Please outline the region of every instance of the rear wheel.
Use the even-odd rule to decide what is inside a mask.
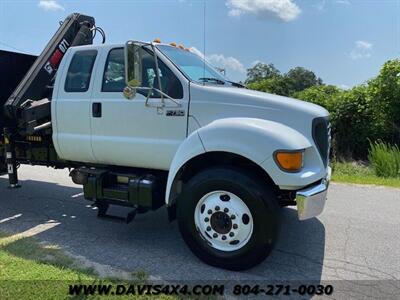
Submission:
[[[244,270],[252,267],[263,261],[270,253],[276,241],[279,228],[279,208],[275,194],[268,184],[240,170],[226,167],[218,167],[206,170],[198,174],[189,181],[177,203],[178,222],[183,238],[195,255],[208,264],[226,269],[237,270]]]

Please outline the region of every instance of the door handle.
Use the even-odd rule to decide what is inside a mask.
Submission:
[[[92,104],[92,114],[94,118],[101,118],[102,116],[102,104],[98,102],[96,102]]]

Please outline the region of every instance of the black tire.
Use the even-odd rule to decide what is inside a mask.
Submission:
[[[193,253],[199,258],[206,263],[213,266],[226,269],[239,271],[251,268],[260,263],[270,254],[274,246],[278,236],[280,225],[280,208],[278,204],[277,197],[272,188],[265,182],[241,170],[228,167],[214,167],[201,172],[193,177],[185,186],[183,191],[177,202],[177,216],[180,230],[183,238]],[[204,195],[217,190],[221,190],[235,194],[247,205],[253,217],[253,232],[248,242],[242,248],[232,251],[222,251],[211,247],[201,235],[196,228],[194,217],[196,205]]]

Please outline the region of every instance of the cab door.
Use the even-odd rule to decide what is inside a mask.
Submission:
[[[60,66],[58,75],[56,81],[51,109],[52,109],[53,131],[53,139],[56,150],[60,158],[67,160],[93,163],[95,160],[92,149],[91,140],[91,99],[96,70],[98,65],[98,51],[89,46],[76,49],[69,49]]]
[[[101,59],[104,65],[104,70],[97,80],[94,92],[92,96],[92,114],[91,118],[92,136],[92,146],[96,160],[100,163],[113,165],[148,168],[163,170],[168,170],[174,156],[180,144],[186,137],[187,132],[188,88],[188,82],[185,83],[184,77],[178,72],[173,72],[173,66],[167,61],[158,60],[162,89],[166,93],[179,102],[180,106],[165,99],[166,107],[156,107],[161,105],[161,99],[157,92],[151,94],[147,106],[146,99],[148,91],[138,91],[133,99],[127,100],[122,93],[125,86],[124,51],[123,47],[110,47],[103,53]],[[143,71],[145,75],[144,85],[156,87],[154,55],[150,53],[144,56]]]

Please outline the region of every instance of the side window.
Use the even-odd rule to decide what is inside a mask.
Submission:
[[[160,60],[158,60],[158,64],[162,91],[166,94],[175,99],[183,99],[183,89],[182,85],[180,81],[170,69]],[[144,87],[153,87],[159,89],[158,81],[156,75],[156,69],[154,57],[150,52],[144,51],[142,64],[143,68],[142,73],[143,74],[142,85]],[[154,98],[159,98],[162,96],[157,92],[153,90],[151,97]],[[141,91],[137,91],[143,94],[143,95],[147,95],[148,91]]]
[[[92,70],[97,54],[97,50],[83,50],[75,53],[71,61],[68,71],[65,84],[65,92],[86,92],[89,88]]]
[[[122,92],[126,85],[125,82],[124,56],[124,48],[117,48],[111,50],[108,55],[103,76],[102,87],[102,92]]]

